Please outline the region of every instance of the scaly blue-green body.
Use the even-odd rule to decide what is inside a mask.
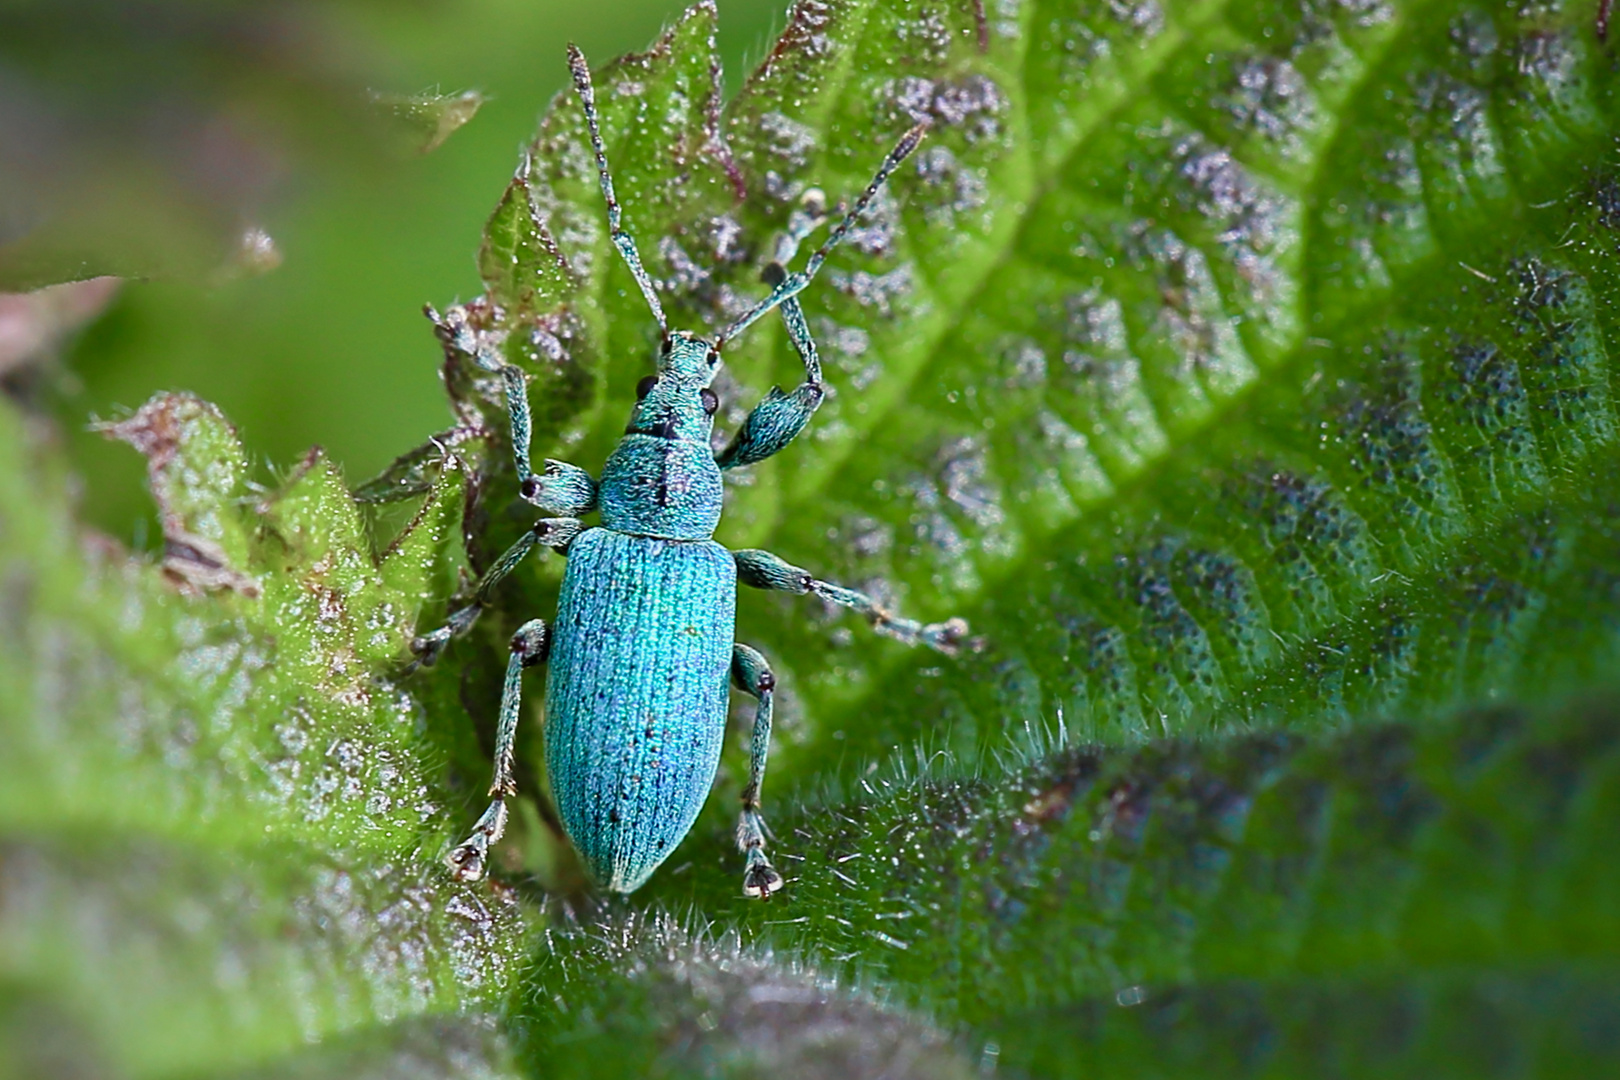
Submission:
[[[714,781],[724,737],[732,656],[737,570],[730,551],[711,541],[675,541],[627,535],[605,527],[583,532],[570,547],[549,660],[545,730],[546,761],[554,800],[566,831],[594,880],[611,891],[627,892],[639,886],[674,849],[699,814]]]
[[[450,640],[473,624],[493,588],[538,544],[565,553],[568,560],[555,624],[530,619],[513,636],[498,724],[492,802],[468,838],[447,857],[453,874],[466,881],[480,877],[507,821],[506,798],[516,793],[513,759],[524,668],[549,661],[545,751],[553,798],[565,831],[597,886],[626,893],[642,884],[690,830],[714,782],[726,727],[729,678],[756,700],[748,782],[742,793],[736,841],[745,858],[744,894],[765,899],[785,883],[766,857],[760,797],[771,735],[774,677],[761,653],[734,640],[736,584],[817,597],[855,609],[890,636],[952,653],[967,631],[960,619],[927,626],[893,615],[863,593],[827,583],[765,551],[730,551],[711,540],[724,504],[720,470],[753,464],[781,450],[803,430],[824,397],[819,359],[797,297],[924,131],[916,126],[901,139],[864,193],[797,275],[782,268],[825,211],[813,210],[793,224],[764,276],[773,291],[711,340],[668,328],[657,292],[621,219],[598,128],[588,68],[571,46],[571,64],[595,152],[613,245],[624,258],[663,334],[655,374],[642,379],[626,433],[604,467],[599,484],[579,467],[550,460],[535,474],[529,458],[530,416],[522,372],[479,349],[462,316],[441,320],[440,337],[504,381],[521,496],[547,513],[485,573],[470,604],[453,613],[445,625],[411,642],[420,663],[432,663]],[[805,382],[788,394],[775,388],[752,410],[727,448],[716,455],[710,437],[719,401],[710,388],[725,344],[771,310],[779,310],[805,368]],[[600,510],[602,527],[586,529],[579,517]]]

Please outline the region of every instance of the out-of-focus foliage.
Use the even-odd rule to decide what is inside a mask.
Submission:
[[[422,306],[480,292],[475,257],[479,231],[549,97],[566,83],[564,44],[571,40],[602,58],[643,46],[683,7],[681,0],[418,0],[326,0],[267,4],[220,0],[13,0],[0,6],[0,291],[106,268],[139,275],[72,351],[70,377],[44,380],[86,482],[85,518],[125,541],[152,548],[159,536],[132,457],[84,429],[86,420],[136,408],[158,389],[185,389],[221,406],[240,430],[251,461],[291,461],[318,443],[358,475],[368,475],[443,424],[443,393],[431,376],[436,351],[419,318]],[[780,0],[722,0],[721,45],[736,84],[747,52],[758,56],[781,17]],[[430,100],[458,103],[466,90],[483,95],[477,113],[431,153],[420,154]]]
[[[335,472],[313,457],[280,495],[245,494],[240,448],[216,412],[190,398],[162,397],[113,430],[148,456],[167,544],[161,565],[81,553],[39,443],[15,437],[3,544],[17,652],[5,670],[26,755],[0,801],[6,864],[27,887],[0,894],[0,983],[12,1016],[69,1017],[127,1071],[304,1066],[289,1033],[346,1033],[327,1062],[413,1054],[445,1032],[445,1008],[476,1011],[444,1052],[534,1075],[1221,1075],[1597,1075],[1620,1059],[1620,883],[1611,854],[1620,840],[1620,445],[1611,381],[1620,203],[1613,60],[1594,36],[1592,5],[1091,3],[1087,0],[801,0],[764,64],[722,105],[711,8],[696,7],[646,53],[597,67],[598,98],[625,216],[676,324],[712,330],[755,299],[773,238],[813,184],[834,200],[854,194],[901,130],[927,118],[931,136],[804,299],[834,393],[801,443],[728,486],[724,543],[768,547],[823,576],[873,589],[920,617],[967,616],[985,647],[955,661],[911,652],[791,597],[743,596],[738,635],[771,657],[781,694],[766,801],[788,890],[770,905],[742,901],[730,831],[742,762],[728,762],[709,815],[642,893],[606,904],[452,887],[434,863],[481,793],[504,633],[552,607],[561,560],[537,561],[435,672],[401,678],[409,630],[447,609],[457,506],[475,570],[519,532],[498,386],[467,361],[494,350],[529,373],[541,454],[600,469],[655,346],[653,321],[610,246],[576,103],[557,100],[489,218],[478,264],[484,294],[437,314],[453,423],[362,492],[369,502],[417,491],[400,544],[383,517],[367,533]],[[110,945],[51,929],[78,910],[49,890],[79,867],[149,921],[198,910],[204,944],[119,955],[103,982],[85,971]],[[723,427],[799,365],[774,319],[726,352]],[[256,962],[315,971],[351,923],[299,907],[329,879],[380,944],[331,979],[229,980]],[[213,985],[240,986],[239,1039],[169,1059],[150,1048]],[[523,802],[501,877],[568,881],[534,802]],[[524,791],[540,787],[536,702],[519,745]],[[233,888],[267,921],[244,927],[208,915]],[[109,988],[130,970],[157,988],[132,1013]],[[468,904],[484,937],[465,950]]]
[[[493,1069],[501,1060],[487,1018],[523,970],[526,924],[512,900],[448,882],[434,861],[450,830],[433,729],[408,690],[386,677],[428,596],[443,596],[463,477],[448,468],[409,527],[377,558],[338,471],[317,452],[274,494],[250,492],[236,435],[211,406],[180,395],[160,397],[109,431],[145,454],[167,537],[161,565],[143,565],[81,531],[69,516],[60,465],[24,435],[22,420],[8,407],[0,447],[0,549],[9,647],[0,665],[0,981],[10,1030],[2,1057],[28,1075],[51,1075],[57,1045],[124,1075],[234,1069],[302,1050],[303,1044],[398,1023],[396,1034],[377,1039],[378,1061],[422,1037],[423,1023],[448,1013],[467,1026],[454,1044]],[[28,1030],[43,1017],[45,1038]]]

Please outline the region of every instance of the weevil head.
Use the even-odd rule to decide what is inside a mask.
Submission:
[[[655,374],[643,378],[637,387],[637,401],[625,433],[658,436],[664,438],[707,443],[719,401],[709,386],[718,370],[719,356],[712,343],[687,331],[673,331],[666,336],[660,348]]]
[[[661,344],[657,364],[659,379],[669,378],[697,390],[709,386],[718,370],[719,354],[713,343],[687,331],[676,330],[667,334]]]
[[[688,332],[668,333],[660,348],[656,374],[642,378],[625,436],[604,467],[598,491],[603,526],[633,535],[683,540],[709,539],[719,520],[723,503],[720,473],[709,441],[719,400],[709,386],[719,366],[719,355],[713,344]]]

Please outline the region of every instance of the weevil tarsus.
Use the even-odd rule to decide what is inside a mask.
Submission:
[[[515,735],[521,708],[521,683],[523,670],[545,662],[550,650],[551,631],[543,620],[535,619],[524,624],[512,637],[498,720],[493,776],[488,793],[492,800],[466,840],[452,849],[446,860],[455,878],[464,881],[478,880],[485,873],[489,850],[503,835],[508,816],[505,799],[517,793],[514,775]]]
[[[739,643],[733,647],[732,680],[737,687],[756,699],[757,704],[750,744],[750,773],[748,782],[742,793],[737,835],[738,848],[745,855],[744,895],[767,900],[783,886],[783,879],[770,863],[765,853],[768,830],[761,812],[761,791],[767,763],[771,731],[775,678],[763,654],[750,646]]]

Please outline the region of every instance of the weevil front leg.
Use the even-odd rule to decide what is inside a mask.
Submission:
[[[802,432],[825,397],[821,366],[816,346],[796,296],[781,302],[780,312],[791,339],[802,360],[805,370],[804,382],[788,394],[774,386],[749,414],[729,445],[715,458],[722,470],[753,464],[782,450]],[[767,266],[764,280],[775,289],[786,279],[786,272],[780,263],[774,262]]]
[[[789,273],[783,264],[795,254],[799,244],[824,216],[824,208],[814,208],[795,220],[762,277],[772,290],[769,296],[737,318],[716,337],[717,352],[771,309],[779,309],[791,339],[805,366],[805,382],[788,394],[774,387],[749,415],[731,443],[715,459],[722,470],[756,463],[784,449],[804,428],[825,397],[819,356],[797,297],[815,277],[831,251],[842,242],[895,169],[916,148],[926,131],[926,124],[919,124],[908,131],[890,152],[869,184],[799,273]]]
[[[470,357],[478,367],[501,377],[510,429],[513,458],[522,497],[549,515],[561,517],[580,517],[596,507],[597,497],[596,484],[585,470],[569,464],[548,459],[539,475],[532,470],[530,456],[532,428],[532,416],[527,398],[526,377],[519,367],[507,363],[498,351],[475,333],[463,314],[441,317],[430,308],[429,314],[454,349]]]
[[[789,394],[774,386],[763,400],[753,409],[729,445],[715,459],[722,470],[755,463],[782,450],[803,430],[826,396],[818,351],[796,295],[783,300],[778,308],[790,338],[804,365],[804,381]],[[802,210],[794,212],[789,228],[777,246],[774,259],[765,269],[761,278],[774,290],[786,280],[785,264],[795,256],[799,245],[826,217],[826,209],[817,192]]]
[[[535,619],[524,624],[512,638],[498,722],[493,778],[488,793],[493,801],[475,825],[471,835],[448,854],[446,861],[454,877],[461,881],[476,881],[485,874],[488,851],[503,835],[508,815],[505,799],[517,793],[513,772],[516,728],[521,711],[521,682],[524,669],[545,662],[550,650],[550,631],[543,620]]]
[[[502,376],[510,425],[513,455],[522,498],[554,517],[542,518],[501,556],[478,581],[471,603],[452,613],[445,624],[412,640],[409,647],[416,658],[406,671],[434,664],[451,639],[465,633],[476,621],[495,586],[508,575],[537,544],[563,552],[584,527],[578,518],[597,507],[597,484],[585,470],[568,463],[547,459],[539,475],[531,469],[530,456],[532,420],[527,398],[525,377],[520,369],[479,348],[470,337],[459,347],[472,352],[478,365]]]
[[[768,551],[754,549],[733,552],[741,582],[754,588],[816,596],[826,601],[850,608],[863,615],[878,632],[910,645],[926,645],[948,655],[955,655],[968,639],[969,627],[964,619],[952,618],[940,623],[924,624],[891,611],[869,595],[818,579],[805,570],[790,564]]]
[[[583,523],[574,517],[540,519],[517,540],[480,578],[470,603],[452,613],[446,623],[431,632],[414,638],[410,643],[410,649],[416,658],[410,666],[410,671],[419,666],[433,666],[451,639],[465,633],[476,621],[485,606],[494,587],[507,576],[534,547],[543,546],[562,552],[584,528]]]
[[[743,890],[746,897],[766,900],[783,886],[783,880],[766,857],[765,848],[768,831],[761,813],[761,791],[768,755],[772,721],[772,708],[775,679],[763,655],[747,645],[736,644],[733,651],[732,676],[737,686],[758,700],[751,740],[750,778],[741,796],[741,809],[737,831],[737,843],[746,860]]]
[[[568,463],[547,459],[538,475],[532,469],[530,459],[532,419],[527,399],[525,377],[520,369],[512,365],[503,365],[495,369],[502,376],[511,431],[514,462],[518,476],[521,497],[544,512],[555,516],[577,518],[597,508],[597,484],[585,470]]]

